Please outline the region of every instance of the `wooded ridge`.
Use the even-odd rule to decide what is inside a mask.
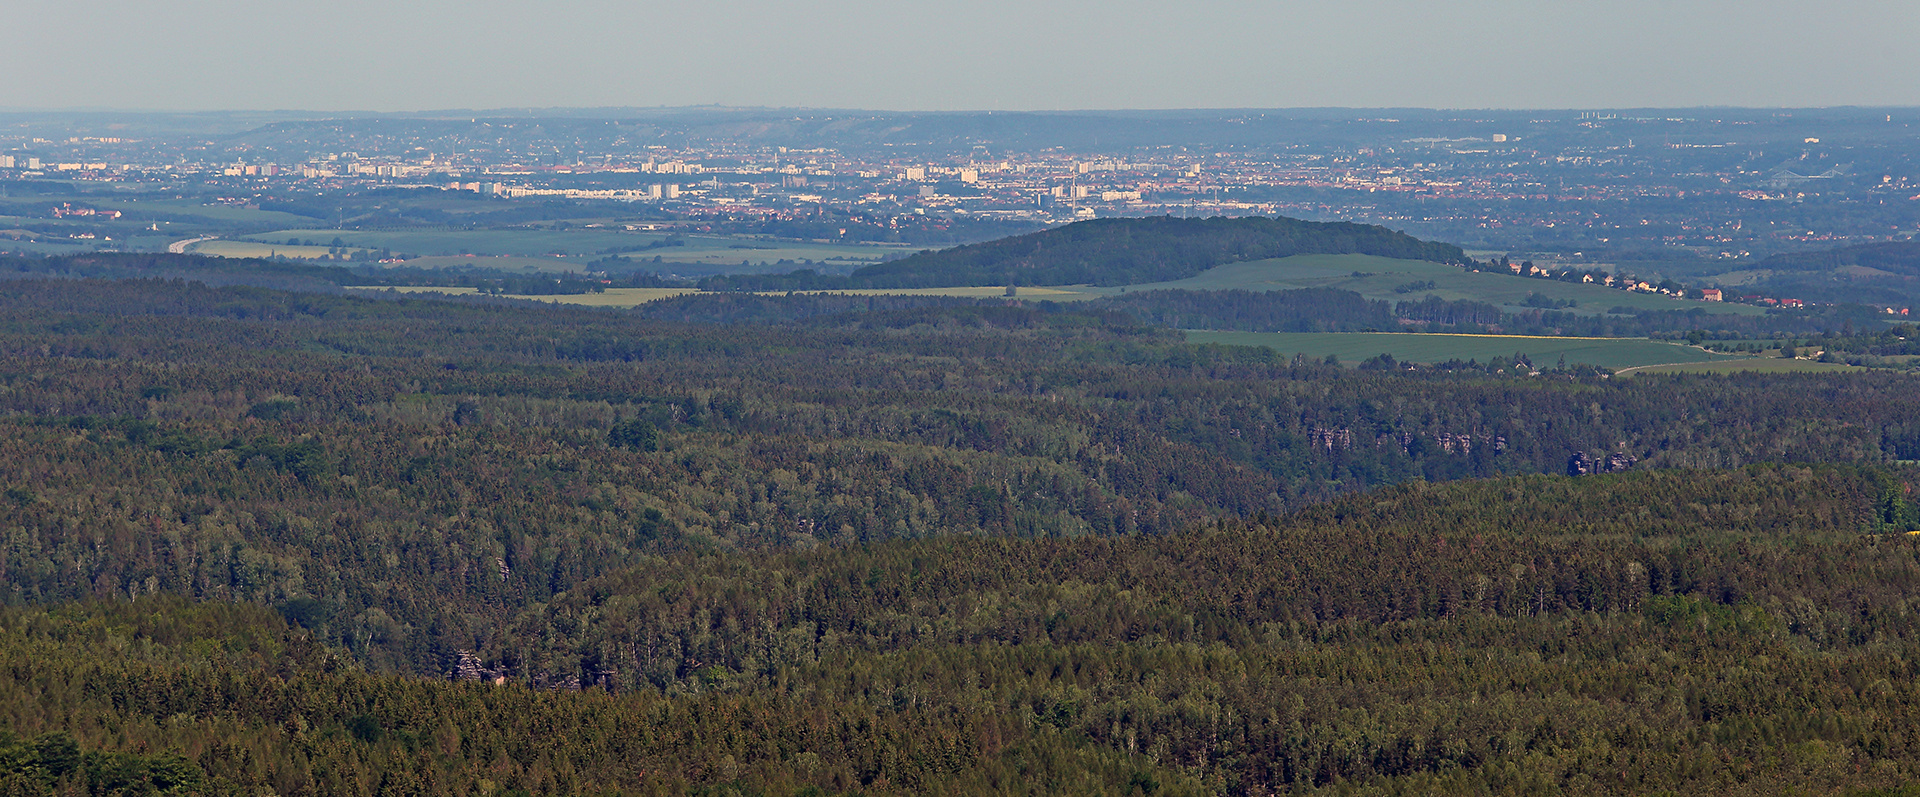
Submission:
[[[509,303],[336,296],[169,280],[0,281],[0,732],[0,794],[1125,794],[1711,792],[1892,789],[1916,781],[1916,542],[1920,399],[1910,376],[1884,372],[1612,378],[1589,369],[1351,369],[1259,348],[1197,346],[1114,308],[851,297],[708,297],[642,313]],[[1897,347],[1877,332],[1832,341]]]
[[[1465,254],[1455,245],[1423,241],[1383,227],[1345,222],[1312,222],[1283,217],[1181,219],[1169,217],[1094,219],[1033,233],[917,254],[895,261],[862,267],[843,279],[813,274],[714,277],[701,284],[711,289],[773,290],[835,288],[911,288],[994,285],[1079,285],[1115,286],[1163,282],[1190,277],[1215,266],[1304,254],[1360,254],[1451,263],[1465,263]]]

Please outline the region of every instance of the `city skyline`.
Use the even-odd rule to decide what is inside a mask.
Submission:
[[[1733,262],[1822,246],[1911,240],[1920,184],[1910,152],[1915,109],[1630,114],[1605,111],[1363,114],[1157,113],[1079,115],[684,113],[622,118],[572,117],[388,118],[277,121],[245,114],[199,130],[180,127],[200,117],[101,114],[79,123],[67,115],[0,114],[0,186],[22,198],[66,190],[60,201],[26,200],[0,249],[55,254],[82,251],[192,251],[300,258],[480,255],[554,254],[552,243],[512,252],[445,241],[314,247],[336,236],[283,232],[317,220],[345,230],[363,214],[338,203],[451,203],[463,211],[512,213],[551,201],[578,208],[582,230],[656,237],[666,231],[753,234],[841,244],[949,245],[1096,217],[1277,215],[1370,223],[1480,249],[1585,264],[1675,256],[1694,263]],[[721,251],[728,265],[856,267],[857,260]],[[261,214],[245,229],[153,215],[146,202],[181,202],[188,213]],[[633,241],[606,240],[561,252],[577,268]],[[452,217],[430,215],[419,223],[444,226]],[[555,220],[515,216],[517,226]]]

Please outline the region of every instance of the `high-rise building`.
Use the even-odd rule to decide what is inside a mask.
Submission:
[[[5,168],[10,169],[15,168],[15,160],[14,156],[9,155],[0,156],[0,168]]]

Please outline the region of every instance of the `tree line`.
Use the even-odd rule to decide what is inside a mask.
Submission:
[[[1345,222],[1313,222],[1281,217],[1180,219],[1169,217],[1094,219],[1023,235],[921,253],[895,261],[862,267],[846,277],[830,277],[807,271],[788,275],[725,275],[701,281],[702,287],[714,290],[797,290],[831,288],[906,288],[990,285],[1084,285],[1114,286],[1163,282],[1185,278],[1219,265],[1307,254],[1358,254],[1462,264],[1468,260],[1457,246],[1420,240],[1383,227]]]

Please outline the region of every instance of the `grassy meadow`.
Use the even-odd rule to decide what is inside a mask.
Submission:
[[[1570,312],[1597,315],[1622,306],[1640,310],[1685,310],[1698,307],[1723,315],[1756,315],[1765,311],[1752,306],[1675,300],[1664,296],[1634,293],[1594,286],[1465,270],[1445,264],[1362,255],[1301,255],[1292,257],[1225,265],[1182,280],[1115,287],[1068,285],[1017,288],[1017,298],[1057,301],[1080,301],[1146,290],[1229,290],[1278,291],[1311,288],[1332,288],[1354,291],[1370,299],[1390,301],[1418,300],[1430,295],[1449,300],[1468,299],[1502,305],[1512,310],[1524,310],[1528,294],[1537,293],[1551,298],[1579,302]],[[1004,295],[1004,285],[933,288],[909,288],[818,291],[846,295],[936,295],[980,298]],[[1434,287],[1409,288],[1430,281]]]
[[[80,206],[122,211],[130,217],[160,215],[171,220],[159,224],[163,229],[173,225],[187,225],[189,231],[196,222],[209,223],[222,227],[243,226],[258,229],[274,226],[288,226],[313,223],[314,219],[296,214],[220,202],[205,202],[196,198],[157,198],[150,195],[140,197],[107,195],[93,192],[78,192],[70,194],[48,194],[37,198],[36,203],[57,204],[67,202]]]
[[[560,256],[470,255],[441,255],[417,257],[405,261],[405,266],[424,269],[469,268],[508,271],[516,270],[563,273],[585,271],[590,262],[600,258],[592,255]]]
[[[552,295],[502,295],[503,297],[572,305],[622,308],[673,297],[706,292],[693,288],[610,288],[600,293]],[[929,289],[820,291],[804,292],[810,294],[839,295],[905,295],[948,296],[968,298],[990,298],[1004,295],[1004,288],[935,288]],[[351,286],[350,290],[392,290],[402,293],[439,293],[453,295],[477,294],[477,289],[468,287],[404,286],[399,287],[377,286]],[[1021,289],[1021,295],[1037,298],[1052,298],[1047,289]],[[761,295],[785,295],[785,292],[769,292]]]
[[[993,298],[1006,296],[1006,288],[1002,286],[977,286],[969,287],[859,289],[804,291],[798,293],[821,295],[872,296],[891,295],[933,296],[968,298]],[[1023,299],[1059,301],[1072,301],[1099,298],[1100,294],[1073,287],[1017,287],[1015,298]],[[768,295],[778,295],[786,292],[768,292]]]
[[[467,254],[542,258],[560,255],[575,257],[600,256],[609,251],[643,247],[672,238],[686,242],[682,245],[616,252],[639,263],[658,256],[664,261],[720,266],[770,267],[784,260],[843,265],[865,264],[900,250],[896,247],[828,244],[728,236],[676,235],[665,232],[630,232],[617,228],[573,228],[565,230],[524,228],[490,229],[362,230],[286,229],[246,236],[245,241],[288,249],[284,242],[295,239],[325,244],[337,238],[349,248],[379,250],[442,258],[459,257]],[[252,256],[227,254],[217,246],[202,252],[227,256]]]
[[[269,258],[277,256],[299,259],[320,259],[331,253],[326,245],[310,246],[265,243],[236,239],[213,239],[188,245],[186,249],[189,253],[228,258]],[[364,248],[346,248],[340,251],[351,253],[369,251]]]
[[[510,270],[580,271],[610,250],[643,246],[673,238],[685,244],[618,253],[642,267],[659,256],[663,270],[702,273],[780,271],[807,267],[845,269],[880,260],[898,247],[820,244],[725,236],[677,236],[664,232],[630,232],[612,228],[363,231],[292,228],[238,238],[215,239],[194,244],[188,251],[224,257],[286,257],[316,259],[328,254],[328,247],[286,243],[291,240],[328,243],[338,238],[349,252],[388,251],[417,255],[407,263],[421,268],[470,267]],[[1642,310],[1685,310],[1698,307],[1717,314],[1754,315],[1765,311],[1745,305],[1688,301],[1579,284],[1465,270],[1445,264],[1362,255],[1302,255],[1217,267],[1183,280],[1118,287],[1066,286],[1018,287],[1016,297],[1030,300],[1079,301],[1143,290],[1291,290],[1320,287],[1350,290],[1374,300],[1405,301],[1432,296],[1449,300],[1479,300],[1522,311],[1529,293],[1578,303],[1571,312],[1598,315],[1618,306]],[[839,290],[822,292],[849,295],[931,295],[980,298],[1004,296],[1005,285],[936,288]]]
[[[1698,307],[1718,314],[1753,315],[1765,312],[1759,308],[1745,305],[1677,300],[1654,294],[1633,293],[1598,286],[1485,272],[1473,272],[1439,263],[1350,254],[1346,255],[1308,255],[1224,265],[1183,280],[1114,288],[1078,288],[1074,289],[1098,294],[1157,289],[1202,290],[1291,290],[1305,288],[1333,288],[1353,291],[1371,299],[1394,301],[1417,300],[1430,295],[1449,300],[1471,299],[1522,310],[1530,292],[1554,299],[1575,301],[1579,305],[1566,309],[1581,314],[1602,314],[1619,305],[1639,310],[1686,310]]]

